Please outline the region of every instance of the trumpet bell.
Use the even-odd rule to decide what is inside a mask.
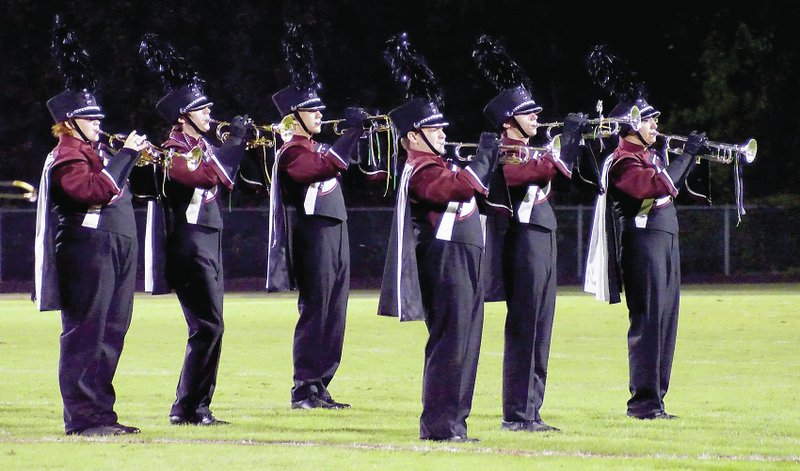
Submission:
[[[747,164],[751,164],[755,160],[757,153],[758,148],[756,139],[752,138],[743,145],[742,153],[744,157]]]
[[[198,147],[194,147],[188,154],[174,153],[182,158],[187,159],[187,166],[190,171],[195,171],[198,167],[203,157],[203,153],[202,149]]]
[[[295,119],[293,115],[287,115],[280,121],[275,130],[280,134],[282,140],[285,142],[292,139],[294,133],[294,129]]]

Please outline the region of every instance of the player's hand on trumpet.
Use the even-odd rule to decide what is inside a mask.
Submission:
[[[138,153],[145,149],[148,146],[147,137],[145,134],[138,134],[136,130],[133,130],[126,138],[123,147],[129,149],[136,151]]]
[[[583,113],[570,113],[565,119],[562,133],[560,139],[560,150],[559,157],[569,166],[574,165],[578,157],[579,145],[583,135],[591,125],[588,122],[588,117]]]
[[[708,150],[706,146],[707,140],[708,142],[705,132],[697,133],[696,131],[692,131],[689,135],[683,148],[683,153],[693,156],[700,154],[708,153]]]
[[[358,107],[349,107],[344,110],[344,121],[342,124],[341,128],[347,130],[354,129],[363,129],[365,122],[370,115],[362,108]]]

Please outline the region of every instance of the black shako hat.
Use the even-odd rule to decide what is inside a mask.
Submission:
[[[511,116],[533,113],[540,113],[543,109],[535,101],[528,90],[521,85],[514,88],[505,89],[499,92],[484,108],[484,114],[495,127],[500,128]]]
[[[100,119],[106,117],[95,96],[96,80],[89,61],[89,56],[86,50],[82,48],[75,33],[67,29],[57,14],[54,19],[52,34],[51,52],[57,63],[59,71],[65,79],[65,90],[47,101],[46,105],[56,124],[73,118]]]
[[[645,120],[657,117],[661,114],[661,112],[648,103],[644,98],[640,97],[633,100],[634,101],[626,100],[621,101],[611,110],[610,117],[616,117],[614,118],[629,116],[631,109],[635,106],[639,109],[641,120]]]
[[[293,113],[296,111],[309,111],[324,110],[326,107],[313,89],[302,90],[297,85],[290,85],[272,95],[272,99],[281,116],[285,116]]]
[[[443,127],[449,125],[443,115],[439,110],[435,103],[424,98],[417,98],[411,100],[389,112],[388,116],[401,136],[405,136],[406,133],[424,128]]]
[[[212,101],[203,93],[203,81],[191,66],[174,48],[171,44],[160,39],[156,34],[148,33],[143,38],[140,45],[139,52],[148,67],[160,76],[166,94],[157,102],[156,109],[170,124],[177,122],[178,118],[189,112],[199,110],[213,105]]]
[[[303,29],[299,24],[289,22],[285,23],[285,34],[282,40],[282,45],[291,82],[290,85],[273,94],[272,100],[282,117],[300,111],[313,111],[326,109],[317,92],[322,87],[317,74],[315,58],[312,46]]]
[[[180,116],[189,112],[199,110],[214,105],[206,95],[199,84],[191,83],[182,86],[169,92],[159,100],[156,106],[157,111],[170,123],[175,123]]]
[[[522,68],[509,56],[501,43],[497,40],[487,35],[481,35],[476,42],[472,55],[478,68],[489,82],[494,86],[498,94],[490,100],[484,109],[484,113],[491,123],[498,129],[512,116],[533,113],[538,113],[542,111],[542,107],[537,104],[531,94],[529,80]]]
[[[402,137],[410,131],[419,130],[423,128],[443,127],[449,124],[440,110],[443,106],[443,97],[435,77],[422,56],[410,47],[407,33],[403,32],[389,38],[383,57],[389,66],[396,81],[405,88],[405,98],[409,101],[387,113],[391,121]]]

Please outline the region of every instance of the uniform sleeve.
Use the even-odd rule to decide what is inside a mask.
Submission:
[[[511,187],[533,185],[544,186],[552,180],[561,171],[565,176],[570,177],[570,172],[564,168],[560,168],[549,153],[537,159],[533,159],[523,164],[507,164],[503,165],[503,172],[507,185]]]
[[[477,193],[483,193],[483,189],[478,187],[477,183],[463,172],[453,172],[447,168],[436,165],[428,165],[417,171],[411,178],[409,182],[409,191],[419,200],[437,204],[445,204],[451,201],[467,202]]]
[[[222,171],[213,159],[207,162],[201,161],[195,170],[190,170],[188,159],[178,156],[174,156],[172,160],[172,166],[168,172],[168,178],[173,181],[177,182],[188,187],[195,188],[210,189],[219,184],[222,184],[229,188],[232,188],[232,182],[226,178],[221,178]],[[172,147],[175,151],[186,154],[181,149]]]
[[[75,159],[66,159],[62,162],[56,163],[51,174],[52,184],[63,192],[66,196],[75,201],[89,205],[106,205],[117,195],[122,192],[112,177],[102,171],[93,170],[89,162],[83,159]]]
[[[617,159],[612,165],[609,171],[609,184],[624,193],[636,199],[658,198],[669,195],[675,197],[678,193],[668,174],[663,170],[659,170],[646,164],[641,159],[625,156]]]
[[[294,181],[303,184],[308,184],[326,180],[338,176],[340,172],[347,169],[347,163],[329,150],[325,152],[312,151],[300,146],[293,146],[286,149],[281,156],[279,161],[280,169],[286,172],[289,177]]]

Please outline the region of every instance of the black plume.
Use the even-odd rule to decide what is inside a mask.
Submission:
[[[299,24],[288,22],[286,24],[286,32],[282,42],[282,46],[284,51],[287,64],[292,83],[300,89],[306,91],[315,91],[322,88],[316,69],[316,63],[312,47],[310,42],[306,36],[305,32]]]
[[[510,88],[514,88],[520,85],[524,86],[526,89],[530,89],[529,80],[524,71],[507,53],[502,44],[494,38],[484,34],[480,36],[475,45],[472,56],[478,68],[489,82],[499,91]]]
[[[443,97],[442,92],[433,73],[426,63],[424,57],[411,48],[408,39],[407,33],[403,32],[389,38],[386,42],[387,46],[383,57],[391,69],[393,76],[398,83],[405,88],[405,99],[410,99],[422,97],[432,101],[439,107],[443,107]]]
[[[203,81],[184,57],[179,54],[171,44],[163,40],[157,35],[152,32],[144,35],[139,48],[139,52],[149,69],[158,74],[161,78],[165,93],[184,85],[191,84],[201,85]]]
[[[607,45],[598,45],[593,47],[587,58],[587,67],[590,78],[595,84],[620,101],[632,102],[646,94],[645,84],[637,81],[636,72],[630,69],[628,65],[624,60],[609,52]]]
[[[89,54],[80,44],[76,34],[65,26],[57,14],[54,19],[52,34],[51,52],[57,64],[59,70],[65,79],[65,89],[70,90],[79,90],[86,89],[93,92],[96,88],[97,81],[89,60]]]

